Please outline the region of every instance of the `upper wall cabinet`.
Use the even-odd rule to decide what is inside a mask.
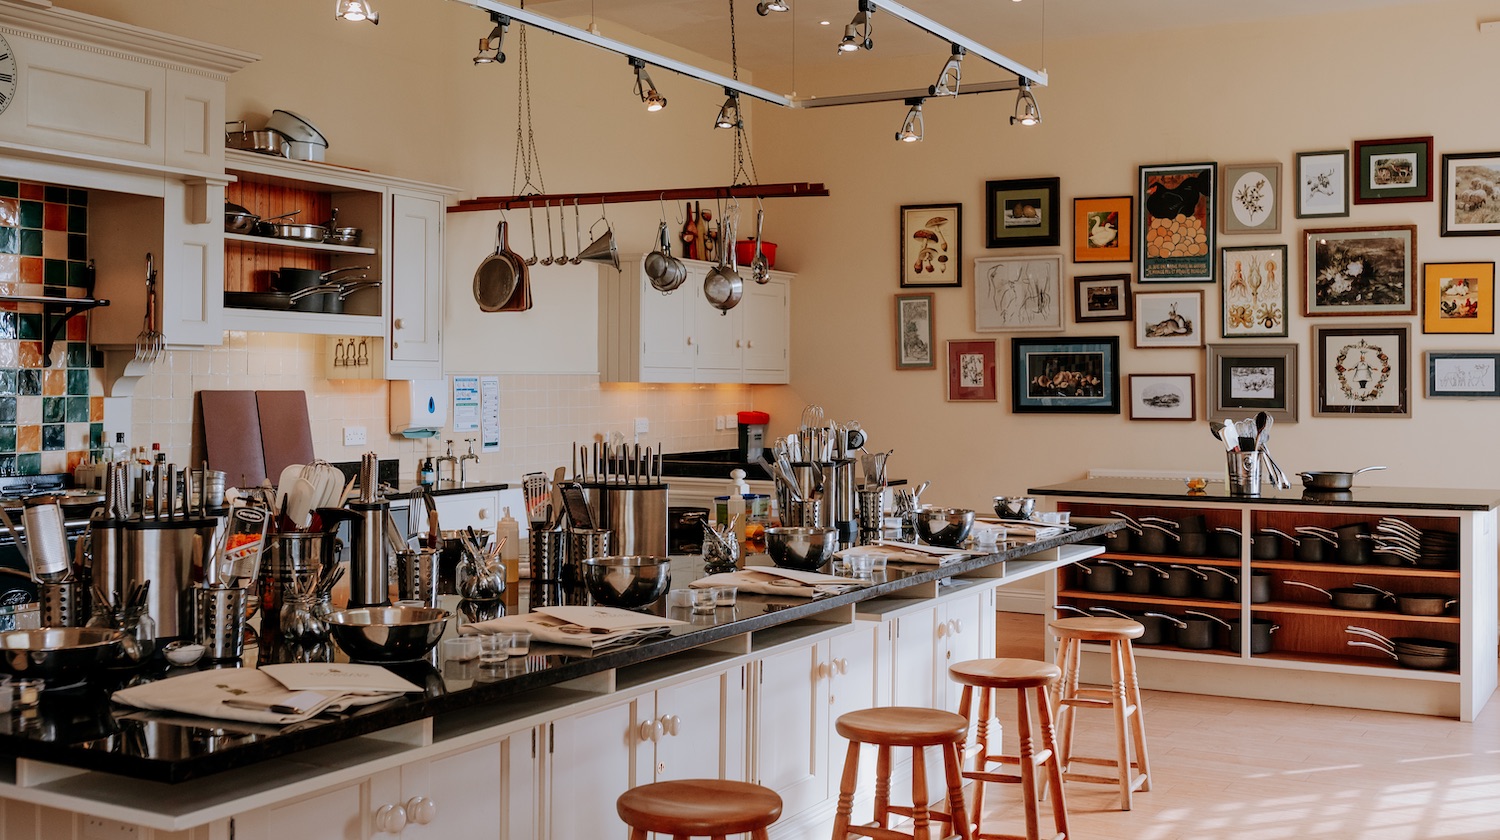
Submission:
[[[224,328],[381,338],[383,377],[391,379],[435,378],[441,375],[440,327],[446,194],[451,188],[343,169],[316,162],[296,161],[231,150],[225,152],[229,172],[238,179],[227,187],[227,200],[263,218],[295,212],[287,221],[321,226],[334,218],[339,228],[359,228],[359,244],[350,246],[224,233]],[[275,290],[277,275],[286,269],[310,269],[320,273],[345,269],[327,280],[343,284],[346,293],[318,293],[288,309],[261,293]],[[378,285],[360,285],[361,280],[379,281]]]
[[[748,269],[740,269],[745,280],[742,301],[734,308],[722,313],[704,299],[703,282],[711,263],[687,260],[688,277],[678,289],[665,295],[653,288],[640,258],[623,259],[621,273],[605,266],[600,268],[599,357],[601,380],[607,382],[788,384],[789,380],[789,353],[791,274],[775,271],[764,286],[748,280]]]

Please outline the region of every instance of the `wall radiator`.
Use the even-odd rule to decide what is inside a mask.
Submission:
[[[1202,471],[1127,469],[1090,469],[1087,474],[1087,478],[1127,478],[1150,479],[1181,480],[1196,477],[1206,477]]]

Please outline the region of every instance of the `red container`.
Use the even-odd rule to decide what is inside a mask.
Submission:
[[[735,243],[737,264],[742,267],[748,266],[754,257],[755,249],[755,239],[739,240]],[[777,243],[763,241],[761,245],[762,252],[766,258],[768,267],[775,268]]]

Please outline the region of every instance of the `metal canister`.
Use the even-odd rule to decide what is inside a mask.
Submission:
[[[62,509],[55,496],[26,500],[23,511],[24,537],[34,577],[42,582],[54,582],[64,580],[70,573],[70,559]]]
[[[350,502],[347,507],[360,517],[350,524],[351,546],[349,607],[390,605],[390,565],[386,548],[385,521],[389,513],[389,503],[381,500],[373,502]]]

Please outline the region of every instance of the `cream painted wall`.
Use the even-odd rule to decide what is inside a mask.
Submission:
[[[1004,253],[1065,253],[1068,335],[1119,335],[1126,349],[1132,341],[1126,324],[1074,325],[1070,282],[1075,275],[1122,273],[1127,265],[1070,263],[1072,198],[1132,193],[1139,164],[1208,161],[1231,163],[1278,160],[1288,174],[1296,152],[1349,147],[1353,140],[1433,134],[1437,153],[1493,150],[1500,130],[1488,83],[1500,70],[1500,48],[1475,23],[1495,15],[1493,2],[1436,2],[1361,17],[1343,16],[1046,45],[1051,85],[1038,91],[1045,123],[1032,131],[1007,125],[1011,96],[995,94],[927,104],[925,142],[905,145],[892,140],[906,107],[897,103],[802,112],[755,111],[761,136],[777,138],[757,148],[764,170],[812,172],[833,192],[827,199],[775,203],[766,226],[798,273],[792,387],[757,390],[756,407],[770,411],[777,435],[791,427],[805,402],[818,401],[832,417],[861,420],[878,450],[894,448],[893,475],[933,481],[927,501],[982,508],[995,495],[1080,477],[1091,468],[1190,470],[1222,475],[1222,459],[1203,423],[1131,422],[1123,416],[1014,415],[1009,412],[1009,335],[974,332],[972,260]],[[1300,423],[1275,427],[1273,451],[1288,470],[1345,469],[1385,463],[1391,470],[1360,477],[1372,485],[1497,487],[1500,440],[1487,431],[1498,409],[1494,402],[1424,400],[1423,351],[1500,347],[1495,336],[1424,336],[1416,317],[1312,319],[1292,316],[1289,340],[1300,344]],[[999,342],[1001,400],[997,403],[946,403],[945,371],[895,371],[892,297],[897,291],[898,205],[963,201],[964,287],[936,290],[936,333],[939,340],[993,337]],[[1413,326],[1412,418],[1312,418],[1310,337],[1313,320],[1337,325],[1377,322]],[[983,250],[985,180],[1049,175],[1061,176],[1064,247],[1026,252]],[[1302,227],[1416,223],[1420,261],[1495,260],[1497,239],[1440,237],[1435,203],[1355,206],[1350,218],[1303,222],[1285,210],[1281,235],[1220,237],[1219,245],[1286,244],[1296,265]],[[1204,350],[1123,350],[1124,373],[1189,372],[1198,376],[1200,419],[1205,368]],[[1204,291],[1209,339],[1217,338],[1218,292],[1212,285],[1180,285]],[[919,80],[932,74],[928,61],[910,71]],[[1293,270],[1293,300],[1302,287],[1300,270]]]

